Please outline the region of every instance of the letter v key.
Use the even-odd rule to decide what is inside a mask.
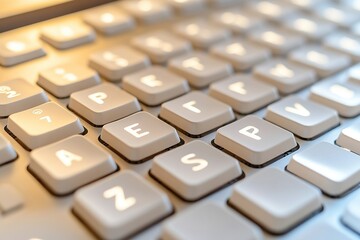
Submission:
[[[293,113],[300,116],[307,117],[311,115],[310,111],[307,109],[302,105],[298,103],[296,103],[295,102],[294,107],[287,107],[284,109],[288,112]]]
[[[109,198],[115,197],[115,206],[118,211],[123,211],[131,207],[136,203],[136,199],[133,197],[125,198],[125,195],[123,190],[120,186],[116,186],[107,190],[103,193],[104,198],[110,199]]]

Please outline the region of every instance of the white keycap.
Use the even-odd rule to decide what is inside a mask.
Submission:
[[[42,71],[39,74],[38,84],[58,98],[62,98],[70,96],[71,93],[85,89],[91,87],[100,83],[100,79],[98,74],[93,70],[87,67],[80,65],[76,65],[72,63],[60,65],[50,69]]]
[[[330,35],[326,37],[323,41],[323,45],[328,48],[348,55],[351,56],[352,60],[356,62],[360,60],[360,37],[357,36],[353,34],[351,34],[344,32],[337,32],[335,33]]]
[[[222,81],[211,84],[209,91],[209,95],[231,106],[233,110],[243,114],[247,114],[255,111],[273,102],[279,98],[278,92],[276,88],[272,86],[262,82],[258,80],[252,76],[247,74],[237,74]]]
[[[47,26],[42,29],[41,34],[41,38],[56,48],[61,49],[66,49],[94,41],[95,39],[95,33],[93,29],[79,21],[73,20],[75,21],[70,21]]]
[[[250,4],[251,10],[260,15],[267,18],[267,19],[272,20],[279,21],[293,14],[296,10],[296,8],[290,4],[286,2],[282,1],[273,1],[270,0],[266,1],[251,1]]]
[[[352,125],[342,130],[337,140],[336,139],[336,143],[340,146],[350,150],[360,155],[360,121],[357,120],[356,122],[352,123]]]
[[[46,55],[46,53],[39,42],[35,39],[32,39],[25,35],[23,36],[5,37],[0,39],[0,65],[8,67],[13,65],[27,61]]]
[[[111,156],[111,155],[82,136],[76,135],[55,143],[33,150],[30,155],[30,159],[29,170],[34,174],[54,193],[60,195],[68,194],[74,191],[78,188],[88,183],[92,182],[113,172],[118,168]]]
[[[206,8],[206,1],[208,0],[179,0],[167,0],[166,2],[169,4],[178,12],[185,15],[192,15],[196,13],[200,12]]]
[[[18,190],[11,185],[7,184],[0,184],[0,213],[6,214],[14,210],[20,208],[23,204],[24,206],[24,200],[21,194]]]
[[[352,67],[350,68],[349,69],[347,73],[347,77],[349,82],[354,83],[360,85],[360,64],[357,64]]]
[[[48,101],[48,98],[44,90],[36,86],[31,84],[27,81],[23,79],[12,79],[14,80],[4,81],[0,83],[0,117],[5,117],[17,112],[22,111],[27,109],[44,103]]]
[[[49,102],[38,106],[9,116],[7,126],[8,130],[14,134],[26,147],[32,149],[55,142],[67,137],[84,132],[84,128],[77,117],[73,114],[59,105],[53,102]]]
[[[86,12],[83,17],[84,21],[92,26],[99,31],[107,35],[111,35],[128,31],[135,27],[135,22],[133,18],[119,9],[113,6],[106,6],[96,8]]]
[[[310,99],[317,102],[334,109],[338,111],[341,116],[348,117],[352,117],[357,116],[360,112],[360,85],[344,82],[337,82],[335,77],[334,79],[336,81],[330,80],[321,82],[313,86],[310,91]]]
[[[319,221],[312,224],[308,224],[306,228],[302,229],[304,231],[299,231],[299,233],[292,238],[290,239],[293,240],[316,239],[321,240],[319,239],[324,239],[350,240],[354,240],[359,239],[353,235],[352,235],[345,229],[338,226],[334,226],[329,223],[325,222],[319,222]]]
[[[127,116],[132,114],[141,110],[141,106],[136,98],[130,94],[122,90],[114,84],[106,83],[102,83],[102,84],[80,91],[71,94],[69,104],[69,108],[75,112],[95,125],[100,126]]]
[[[91,55],[90,58],[89,66],[111,81],[120,81],[123,76],[131,73],[145,68],[150,65],[150,61],[148,57],[141,53],[129,47],[123,46],[118,47],[114,47],[103,51],[97,52]]]
[[[10,142],[1,134],[0,135],[0,166],[8,162],[16,159],[17,158],[17,154],[14,149]]]
[[[353,230],[360,234],[360,198],[358,195],[357,197],[351,200],[347,206],[343,214],[342,219],[343,223],[345,223],[345,225],[349,227]]]
[[[336,3],[327,2],[329,3],[321,4],[315,8],[314,9],[314,13],[319,16],[342,27],[346,28],[350,27],[355,23],[360,20],[360,16],[359,16],[358,12],[340,4],[334,4]]]
[[[336,197],[343,195],[344,193],[360,183],[360,157],[333,144],[322,142],[293,155],[292,159],[288,165],[287,170],[320,188],[322,191],[331,196]]]
[[[268,106],[265,119],[273,123],[286,129],[303,138],[308,139],[314,138],[336,126],[341,122],[336,111],[332,109],[311,101],[304,100],[296,96],[290,96]]]
[[[280,234],[289,230],[321,209],[321,193],[318,189],[290,174],[275,168],[266,168],[246,178],[235,185],[233,192],[228,202],[242,213],[254,220],[261,226],[268,231],[275,234]]]
[[[180,239],[195,240],[217,240],[222,239],[233,240],[237,239],[246,240],[259,240],[263,238],[261,231],[258,227],[245,218],[224,206],[209,202],[205,202],[187,209],[164,222],[161,239],[166,240]]]

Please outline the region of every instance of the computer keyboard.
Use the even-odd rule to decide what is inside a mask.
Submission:
[[[121,239],[192,239],[196,240],[223,239],[360,239],[360,87],[360,1],[348,0],[125,0],[111,3],[1,33],[0,42],[0,240]]]

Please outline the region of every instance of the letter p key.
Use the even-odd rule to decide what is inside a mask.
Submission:
[[[262,139],[261,137],[257,135],[259,133],[259,129],[253,126],[248,126],[244,128],[243,127],[240,131],[239,129],[239,133],[251,138],[258,141]]]

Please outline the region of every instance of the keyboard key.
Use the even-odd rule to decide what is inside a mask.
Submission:
[[[342,130],[337,140],[336,139],[336,144],[337,144],[342,147],[350,150],[360,155],[360,122],[358,120],[348,127]]]
[[[305,10],[310,10],[314,9],[314,7],[318,6],[318,5],[323,3],[329,0],[286,0],[295,6],[301,8]]]
[[[227,77],[231,75],[233,71],[232,66],[226,62],[217,59],[204,53],[198,52],[194,52],[189,54],[179,57],[173,59],[169,61],[169,69],[174,72],[182,76],[189,81],[190,85],[191,85],[197,88],[207,87],[210,83],[220,80]]]
[[[0,117],[6,117],[14,113],[25,110],[32,107],[39,105],[48,101],[48,98],[46,94],[42,89],[37,86],[31,84],[25,80],[20,78],[12,80],[3,81],[0,86]]]
[[[182,37],[192,42],[195,47],[203,49],[208,49],[210,46],[227,39],[231,36],[231,32],[224,28],[220,27],[202,19],[196,19],[191,21],[180,23],[174,26],[174,31]]]
[[[95,32],[88,26],[79,21],[69,21],[67,22],[61,23],[50,26],[44,27],[41,32],[41,38],[45,41],[53,46],[58,49],[66,49],[92,42],[95,40]]]
[[[116,171],[117,167],[110,154],[109,154],[82,136],[77,135],[49,145],[36,149],[31,152],[30,159],[29,170],[48,187],[50,191],[58,195],[68,194],[74,191],[78,188]]]
[[[167,0],[167,3],[173,7],[176,11],[182,14],[187,15],[194,14],[200,12],[206,8],[206,0],[187,0],[183,1],[175,0]]]
[[[7,126],[8,130],[18,138],[27,148],[32,149],[55,142],[72,135],[79,134],[84,132],[84,128],[77,117],[59,105],[53,102],[49,102],[27,110],[17,113],[15,113],[9,116]]]
[[[37,58],[44,56],[46,53],[37,39],[32,39],[28,36],[24,35],[24,36],[4,37],[0,38],[0,65],[7,67],[24,62]]]
[[[110,48],[110,49],[92,54],[90,58],[90,62],[89,65],[98,72],[109,80],[112,81],[120,81],[124,75],[130,74],[130,73],[138,71],[147,67],[150,65],[150,61],[148,57],[141,53],[129,47],[122,46],[120,47]]]
[[[345,231],[341,228],[333,226],[328,223],[324,222],[317,222],[313,224],[308,225],[310,226],[306,228],[305,227],[304,231],[299,231],[299,235],[298,233],[293,239],[292,237],[293,240],[314,239],[335,239],[350,240],[354,240],[358,238],[355,238],[346,231]]]
[[[250,75],[239,74],[219,82],[211,84],[209,91],[209,95],[229,105],[236,111],[242,114],[247,114],[255,111],[278,99],[279,95],[276,88],[270,85],[261,82],[257,80]]]
[[[289,55],[290,60],[310,68],[314,69],[319,77],[322,78],[327,77],[347,67],[351,64],[351,59],[346,55],[334,52],[323,47],[315,45],[309,45],[292,51]]]
[[[100,8],[96,8],[86,12],[83,17],[85,22],[93,27],[97,30],[107,35],[111,35],[128,31],[134,28],[135,24],[134,19],[130,16],[121,11],[121,10],[111,6],[105,6]]]
[[[265,22],[263,18],[249,12],[245,10],[237,9],[227,9],[225,10],[219,11],[213,14],[211,18],[214,22],[232,30],[235,33],[246,33],[252,30],[263,26]]]
[[[0,213],[5,214],[9,213],[9,212],[19,208],[23,206],[24,205],[24,201],[22,196],[17,189],[12,186],[13,185],[5,184],[0,184]]]
[[[17,154],[14,149],[10,142],[1,134],[0,135],[0,167],[1,165],[16,159],[17,158]]]
[[[314,13],[315,14],[319,16],[320,16],[326,20],[336,24],[342,27],[348,28],[350,27],[355,23],[360,20],[360,16],[359,16],[358,12],[346,7],[339,4],[329,3],[325,3],[327,4],[321,4],[317,7],[313,9]]]
[[[175,129],[157,118],[146,112],[140,112],[112,123],[107,124],[102,128],[101,135],[101,140],[108,144],[114,149],[125,157],[132,163],[139,163],[147,160],[146,158],[180,143],[180,139]]]
[[[191,136],[199,136],[205,134],[210,131],[234,120],[235,116],[230,106],[227,105],[200,92],[196,92],[194,91],[183,96],[162,104],[159,116],[166,121],[174,125]]]
[[[357,64],[350,68],[349,69],[347,73],[348,74],[348,78],[347,80],[352,83],[359,84],[360,84],[360,64]]]
[[[167,196],[137,174],[131,171],[124,171],[104,179],[81,189],[75,193],[74,200],[73,209],[77,216],[89,226],[99,236],[103,239],[124,239],[130,235],[141,230],[171,214],[172,210],[171,204]]]
[[[329,81],[325,81],[317,84],[312,87],[310,93],[310,99],[320,103],[336,110],[337,110],[340,115],[346,117],[354,117],[360,114],[360,86],[350,83],[345,82],[343,83],[331,80]]]
[[[243,0],[209,0],[211,5],[211,6],[216,7],[229,7],[233,5],[239,4],[245,1]]]
[[[360,183],[360,157],[357,155],[332,144],[324,142],[321,142],[297,154],[293,155],[292,159],[288,165],[287,170],[320,188],[325,193],[333,197],[340,197],[346,192]]]
[[[245,218],[225,207],[211,202],[205,202],[184,211],[171,218],[164,223],[161,239],[165,240],[178,239],[196,240],[201,239],[207,240],[230,239],[255,240],[262,239],[262,234],[260,229]]]
[[[141,106],[136,98],[112,84],[108,83],[102,83],[100,85],[77,92],[73,93],[70,98],[69,104],[69,108],[75,112],[95,125],[100,126],[105,124],[127,116],[141,110]]]
[[[360,37],[358,37],[352,34],[350,34],[343,32],[338,32],[333,34],[326,37],[323,41],[324,46],[328,48],[350,56],[353,60],[354,61],[359,61],[360,59]]]
[[[187,53],[192,49],[191,45],[188,41],[177,38],[176,36],[164,31],[158,31],[153,33],[139,36],[132,40],[132,44],[137,48],[147,54],[154,63],[165,63],[171,58]]]
[[[265,119],[292,132],[297,135],[305,139],[310,139],[316,137],[338,125],[340,123],[338,115],[336,111],[332,109],[311,101],[304,100],[296,96],[290,96],[285,98],[284,98],[278,102],[270,105],[267,109]]]
[[[248,35],[249,39],[270,49],[274,55],[283,55],[287,53],[291,50],[300,46],[304,44],[305,38],[298,34],[281,28],[269,26],[261,28],[251,31]]]
[[[214,142],[216,145],[235,155],[241,159],[247,164],[253,167],[262,167],[272,162],[277,157],[295,148],[297,145],[293,134],[254,115],[249,115],[233,123],[219,129],[216,134]]]
[[[227,184],[235,179],[239,179],[242,175],[242,171],[238,163],[235,159],[199,140],[195,140],[185,145],[155,157],[151,170],[151,175],[163,184],[169,188],[182,198],[188,201],[194,201],[206,195]]]
[[[350,201],[345,210],[342,217],[342,220],[344,224],[356,232],[360,234],[360,197],[358,196]]]
[[[241,212],[255,221],[267,231],[276,234],[281,234],[293,228],[307,218],[311,217],[312,215],[321,210],[321,194],[319,190],[307,183],[287,173],[275,168],[265,168],[235,185],[233,192],[228,203]]]
[[[293,15],[296,11],[296,10],[292,5],[287,3],[288,2],[280,1],[276,1],[271,0],[267,1],[255,1],[250,3],[251,10],[260,15],[270,20],[279,21],[289,16]]]
[[[169,19],[172,15],[172,12],[170,7],[163,2],[155,0],[128,0],[126,1],[122,1],[120,4],[124,9],[132,15],[139,21],[146,24],[151,24],[155,23]]]
[[[177,97],[186,93],[190,90],[188,83],[185,79],[174,74],[167,70],[166,68],[158,66],[154,66],[130,75],[124,76],[122,88],[135,96],[141,101],[148,105],[153,106],[158,105],[164,102]]]
[[[284,59],[273,59],[258,65],[254,69],[254,75],[261,80],[274,86],[283,94],[289,94],[297,91],[315,82],[316,80],[316,73],[311,69],[300,66],[289,61]]]
[[[84,66],[71,64],[63,64],[41,72],[39,74],[39,78],[37,83],[56,97],[61,98],[69,97],[71,93],[91,87],[96,85],[100,83],[99,75],[95,71]]]
[[[234,39],[215,45],[210,49],[210,53],[215,56],[229,62],[233,65],[234,69],[238,71],[243,71],[247,70],[251,68],[255,65],[271,57],[271,53],[269,49],[268,49],[239,38],[234,38]]]

